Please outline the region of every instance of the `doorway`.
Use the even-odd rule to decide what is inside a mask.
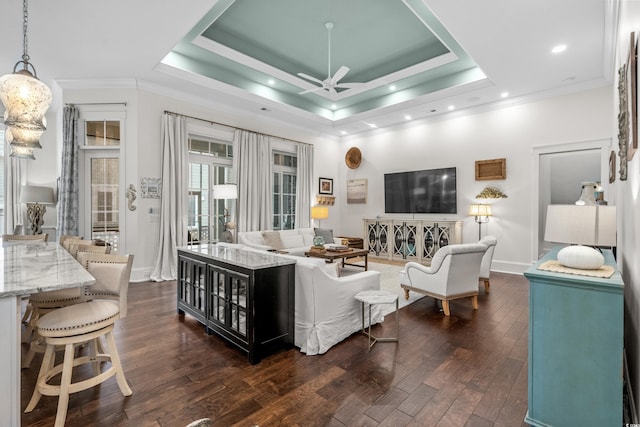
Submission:
[[[534,147],[533,159],[534,163],[533,199],[532,232],[532,262],[538,259],[550,248],[548,243],[544,241],[544,235],[547,205],[552,204],[573,204],[580,196],[582,182],[589,181],[600,182],[605,198],[609,204],[613,204],[612,195],[608,190],[608,149],[610,145],[610,140],[597,140],[576,143]]]

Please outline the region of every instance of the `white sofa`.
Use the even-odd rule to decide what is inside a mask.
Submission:
[[[362,323],[361,303],[353,297],[362,290],[380,290],[380,273],[376,271],[365,271],[344,277],[338,277],[336,269],[337,263],[326,263],[323,259],[302,257],[283,254],[275,255],[296,260],[295,273],[295,331],[294,344],[304,353],[311,355],[323,354],[333,346],[361,329]],[[373,305],[371,315],[371,324],[377,324],[384,320],[382,305]],[[242,250],[264,252],[263,250],[245,245]],[[369,326],[366,317],[364,326]]]
[[[300,228],[302,229],[284,230],[272,230],[260,231],[238,232],[238,243],[257,249],[266,250],[278,250],[285,251],[292,255],[303,256],[304,252],[308,251],[313,244],[313,239],[315,235],[313,228]],[[334,242],[325,242],[325,244],[335,243],[336,244],[341,244],[341,238],[334,238]]]

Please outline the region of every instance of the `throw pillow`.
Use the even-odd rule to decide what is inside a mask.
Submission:
[[[273,249],[278,250],[283,250],[284,246],[280,237],[280,233],[277,231],[263,231],[262,234],[265,246],[269,246]]]
[[[323,237],[325,245],[326,244],[332,244],[334,243],[333,234],[333,230],[331,229],[326,229],[314,228],[315,235]]]

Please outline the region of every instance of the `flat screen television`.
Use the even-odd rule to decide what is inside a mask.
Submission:
[[[421,213],[444,214],[457,214],[456,167],[436,169],[384,174],[385,202],[385,213]]]

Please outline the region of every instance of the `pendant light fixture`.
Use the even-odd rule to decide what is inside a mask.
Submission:
[[[7,127],[6,137],[11,147],[11,157],[34,159],[33,148],[42,148],[38,140],[46,127],[46,121],[45,114],[51,104],[52,96],[51,90],[37,78],[35,67],[29,61],[27,28],[28,30],[28,7],[27,0],[23,0],[23,51],[22,60],[16,63],[12,73],[0,77],[0,99],[5,106],[4,123]],[[23,69],[18,69],[21,63]]]

